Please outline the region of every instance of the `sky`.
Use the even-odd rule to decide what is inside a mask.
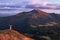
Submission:
[[[15,3],[23,1],[26,2],[27,1],[31,1],[29,0],[0,0],[0,3],[13,3],[14,2]],[[59,4],[60,4],[60,0],[30,0],[33,1],[37,1],[48,2]]]
[[[60,10],[60,0],[0,0],[0,13],[4,13],[4,12],[9,13],[9,14],[12,14],[12,13],[17,13],[21,11],[27,11],[27,10],[30,11],[31,9],[44,9],[44,10],[47,9],[47,10],[50,10],[50,9],[53,10],[54,13],[56,11],[57,12],[59,13]],[[4,10],[4,9],[7,9],[4,12],[3,11],[1,11],[2,8]],[[10,11],[7,10],[10,9]],[[15,9],[14,11],[13,9]],[[49,12],[49,11],[46,11]],[[3,5],[1,6],[1,5]],[[12,11],[11,10],[12,10]],[[54,11],[55,10],[55,11]],[[57,10],[57,11],[56,10]]]
[[[41,2],[48,2],[54,4],[60,4],[60,0],[0,0],[0,3],[10,3],[8,4],[14,3],[12,4],[16,3],[20,3],[23,2],[21,3],[28,2],[34,2],[32,3],[36,2],[34,3]]]

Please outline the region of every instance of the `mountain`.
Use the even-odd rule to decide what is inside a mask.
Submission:
[[[32,27],[32,26],[39,26],[40,28],[41,26],[55,26],[58,25],[60,23],[60,21],[58,21],[60,17],[56,16],[57,14],[56,15],[52,13],[52,14],[47,13],[41,10],[36,10],[35,9],[29,12],[22,12],[22,13],[17,14],[13,16],[3,17],[0,18],[0,25],[3,26],[3,27],[1,27],[1,30],[4,26],[6,26],[10,24],[14,25],[14,27],[17,26],[17,28],[22,28],[17,30],[23,30],[23,31],[26,30],[27,31],[30,30],[30,25]],[[57,19],[58,18],[58,19]],[[8,28],[8,27],[7,27]],[[24,28],[25,27],[25,28]],[[16,28],[15,28],[16,29]],[[24,30],[23,29],[24,29]]]
[[[34,40],[30,38],[25,36],[14,30],[2,30],[4,31],[0,30],[0,40]]]
[[[52,15],[56,20],[60,21],[60,14],[51,13],[50,15]]]
[[[46,39],[48,35],[49,39],[51,38],[53,40],[59,40],[60,36],[59,37],[60,33],[60,21],[59,17],[60,19],[60,14],[51,13],[47,13],[41,10],[35,10],[34,8],[34,10],[27,12],[25,12],[19,13],[13,16],[4,17],[0,17],[0,30],[6,29],[10,28],[7,26],[11,24],[12,26],[13,24],[13,29],[18,31],[19,32],[20,32],[25,35],[32,38],[38,40],[42,40],[39,38],[44,37],[42,38],[46,37]]]

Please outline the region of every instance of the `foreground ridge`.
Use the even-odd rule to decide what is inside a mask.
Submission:
[[[34,40],[32,39],[27,37],[14,30],[3,30],[1,31],[0,32],[0,40]]]

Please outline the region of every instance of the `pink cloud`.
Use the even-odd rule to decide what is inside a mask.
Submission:
[[[49,3],[51,2],[43,2],[39,0],[29,0],[29,4],[34,5],[38,5],[36,4],[45,6]]]
[[[56,5],[55,5],[50,2],[43,2],[39,0],[29,0],[28,5],[34,5],[34,7],[42,7],[40,6],[52,9],[56,9]]]

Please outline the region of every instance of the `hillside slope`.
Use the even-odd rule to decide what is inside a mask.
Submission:
[[[4,31],[0,30],[0,40],[34,40],[32,39],[27,37],[14,30],[2,30]]]

